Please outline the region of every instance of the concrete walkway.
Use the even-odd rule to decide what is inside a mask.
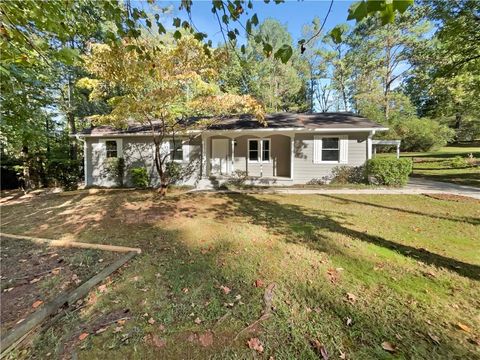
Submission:
[[[466,186],[443,182],[434,181],[421,178],[411,178],[407,186],[398,189],[392,188],[359,189],[296,189],[292,188],[274,189],[268,189],[267,192],[290,194],[434,194],[450,194],[466,196],[478,199],[480,199],[480,189],[472,186]]]

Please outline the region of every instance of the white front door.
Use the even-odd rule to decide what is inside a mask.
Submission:
[[[229,155],[229,139],[212,139],[212,144],[211,173],[217,175],[224,175],[228,173]]]

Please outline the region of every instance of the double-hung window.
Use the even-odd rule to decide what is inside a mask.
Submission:
[[[109,158],[117,158],[118,156],[117,141],[115,140],[107,140],[106,142],[105,140],[106,153],[106,157]]]
[[[322,161],[333,161],[337,162],[339,161],[340,151],[340,142],[338,137],[325,137],[322,139],[321,160]]]
[[[340,135],[336,136],[314,136],[313,157],[313,162],[317,164],[326,163],[348,163],[348,136],[344,135]]]
[[[184,157],[183,150],[183,145],[181,140],[175,140],[177,141],[170,140],[169,143],[170,155],[170,159],[174,161],[183,161]]]
[[[270,139],[249,139],[248,142],[248,158],[249,162],[270,162]]]

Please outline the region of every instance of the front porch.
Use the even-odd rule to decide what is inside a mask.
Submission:
[[[202,140],[202,179],[214,178],[220,181],[225,181],[233,176],[243,176],[247,177],[246,184],[259,185],[289,184],[293,181],[294,135],[264,133],[259,136],[259,132],[248,134],[242,132],[242,136],[235,133],[203,135]]]

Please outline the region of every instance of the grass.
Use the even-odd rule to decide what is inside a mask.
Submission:
[[[314,359],[319,358],[311,344],[313,340],[320,341],[333,360],[344,353],[348,359],[433,358],[458,359],[479,359],[480,303],[480,203],[474,199],[456,202],[415,195],[354,195],[350,196],[239,194],[205,194],[171,195],[163,199],[148,191],[68,193],[13,200],[2,206],[2,232],[140,247],[144,252],[106,282],[106,291],[92,291],[85,307],[68,315],[36,340],[25,356],[58,357],[68,353],[79,358],[219,358],[252,358],[252,351],[245,344],[250,337],[258,337],[264,346],[264,357]],[[262,315],[264,288],[253,285],[259,278],[265,285],[275,283],[273,316],[236,337],[238,333]],[[104,332],[94,333],[115,314],[127,314],[131,318],[123,324],[109,324]],[[201,346],[199,336],[213,334],[213,345]],[[395,344],[397,351],[392,354],[382,348],[383,341]],[[84,341],[77,340],[82,331],[90,334]],[[151,344],[152,335],[164,341]],[[227,294],[221,290],[222,285],[232,290]]]
[[[401,154],[401,157],[409,157],[413,159],[414,163],[413,172],[412,176],[416,176],[437,181],[441,181],[470,186],[480,187],[480,146],[449,146],[443,147],[436,151],[422,153],[418,152],[406,152]],[[458,156],[467,159],[470,153],[477,159],[477,166],[452,167],[452,159]],[[394,154],[378,154],[381,156],[394,156]]]

